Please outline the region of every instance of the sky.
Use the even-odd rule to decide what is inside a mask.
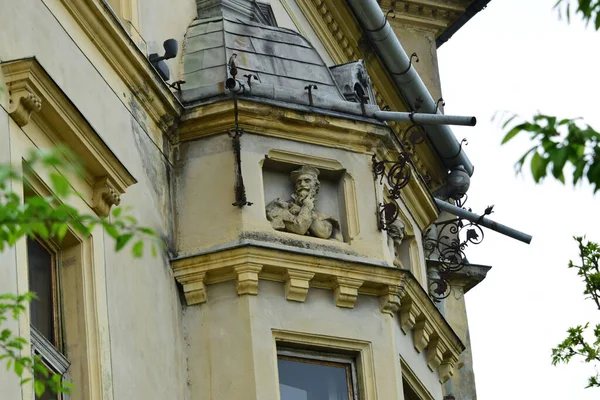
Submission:
[[[582,117],[587,123],[600,129],[599,96],[600,34],[574,18],[570,24],[559,18],[553,7],[556,0],[494,0],[439,49],[438,56],[446,114],[477,116],[477,127],[452,127],[458,138],[466,138],[469,144],[465,149],[475,168],[467,205],[480,214],[489,205],[495,205],[492,219],[532,235],[533,240],[530,246],[486,229],[483,244],[466,249],[469,262],[493,266],[486,279],[466,295],[478,398],[483,400],[558,399],[595,400],[600,399],[600,389],[584,389],[593,367],[577,360],[555,367],[551,365],[551,349],[565,338],[567,328],[590,321],[600,323],[600,311],[596,310],[592,301],[583,299],[583,285],[574,270],[567,268],[569,260],[577,260],[577,246],[572,236],[585,235],[591,240],[600,241],[599,198],[588,185],[563,185],[549,178],[537,186],[526,168],[523,175],[515,176],[514,163],[531,145],[525,135],[501,146],[503,131],[497,121],[491,121],[495,113],[505,111],[529,118],[537,111],[562,117]]]

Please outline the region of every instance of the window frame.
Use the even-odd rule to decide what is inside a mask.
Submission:
[[[62,314],[60,290],[61,290],[60,280],[59,263],[60,257],[59,253],[60,249],[51,239],[45,240],[38,237],[27,238],[27,240],[37,241],[51,256],[51,282],[52,304],[52,312],[54,343],[50,340],[46,338],[36,329],[36,333],[46,340],[47,342],[60,351],[62,348],[62,341],[63,337],[62,332]],[[28,265],[28,275],[29,273],[29,246],[27,259]],[[31,286],[29,286],[29,291],[31,291]],[[33,328],[33,323],[29,325]],[[28,284],[30,283],[28,278]]]
[[[340,364],[344,365],[347,373],[347,387],[350,400],[360,400],[358,384],[358,376],[356,366],[356,356],[348,355],[330,352],[301,349],[288,348],[284,346],[277,346],[277,360],[281,359],[312,364],[330,366],[337,366]]]
[[[405,382],[410,389],[415,393],[419,400],[435,400],[431,393],[419,379],[416,374],[405,360],[400,355],[401,377],[403,392],[403,398],[404,396],[404,392]]]
[[[277,363],[277,349],[285,349],[293,351],[309,351],[324,352],[328,354],[334,354],[339,357],[351,356],[355,362],[356,376],[355,383],[357,387],[357,392],[356,397],[361,400],[377,400],[375,368],[373,353],[372,343],[368,341],[319,334],[278,329],[272,329],[273,341],[273,360],[275,371],[275,383],[279,385],[279,379]]]

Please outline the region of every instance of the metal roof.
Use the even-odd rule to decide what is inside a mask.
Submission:
[[[239,72],[237,78],[245,81],[244,75],[252,74],[257,76],[260,83],[278,86],[296,91],[303,91],[308,84],[316,84],[320,95],[333,97],[340,100],[344,100],[329,69],[309,41],[292,30],[243,21],[223,18],[213,18],[194,21],[188,29],[184,43],[183,62],[184,79],[186,83],[182,85],[182,101],[187,102],[195,101],[216,94],[214,90],[207,89],[223,82],[228,78],[228,61],[232,54],[237,54],[235,61]]]

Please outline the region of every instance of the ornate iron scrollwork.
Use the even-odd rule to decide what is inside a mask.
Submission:
[[[378,161],[373,154],[372,161],[373,164],[372,169],[375,179],[380,178],[380,183],[383,183],[384,177],[390,187],[390,197],[394,199],[400,199],[400,190],[406,186],[409,182],[411,177],[411,171],[408,153],[401,153],[399,156],[397,161],[392,161],[386,160]],[[392,164],[387,173],[385,171],[385,164]]]
[[[476,223],[459,218],[449,220],[438,222],[432,225],[423,235],[425,253],[428,259],[437,261],[438,269],[435,276],[429,276],[429,286],[431,295],[434,301],[438,302],[450,295],[450,281],[451,275],[461,270],[466,265],[466,260],[465,251],[469,244],[474,245],[480,244],[484,238],[484,230]],[[492,213],[493,206],[487,208],[483,215],[488,215]],[[457,205],[464,208],[464,202],[459,201]]]

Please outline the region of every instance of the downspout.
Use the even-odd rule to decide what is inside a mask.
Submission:
[[[354,10],[354,14],[365,30],[374,45],[402,95],[410,106],[422,101],[419,112],[432,114],[441,113],[437,110],[436,103],[427,89],[417,72],[411,65],[410,60],[399,41],[376,0],[348,0]],[[451,130],[446,125],[433,125],[425,127],[431,142],[441,157],[446,168],[450,170],[462,165],[470,177],[473,173],[473,166]],[[408,70],[403,75],[398,72]]]

